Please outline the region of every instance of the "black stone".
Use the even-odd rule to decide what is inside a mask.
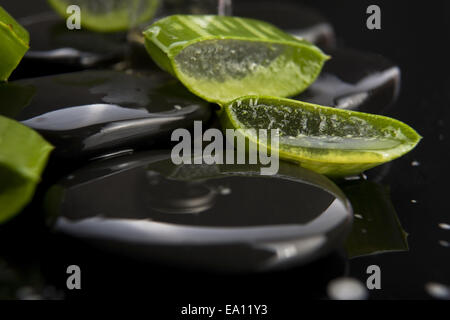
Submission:
[[[259,271],[307,263],[320,257],[341,246],[352,222],[352,211],[343,193],[329,179],[289,163],[281,162],[277,176],[260,176],[258,165],[174,165],[170,158],[170,152],[146,152],[95,162],[71,174],[50,189],[46,197],[50,223],[56,231],[76,237],[113,252],[147,260],[162,261],[176,265],[223,271]]]
[[[30,32],[30,49],[25,55],[19,66],[13,73],[10,80],[55,74],[108,66],[125,59],[127,48],[126,33],[99,33],[83,29],[77,30],[69,30],[66,25],[66,20],[62,18],[54,12],[44,12],[42,13],[19,19],[17,20]]]
[[[339,108],[348,109],[380,114],[386,112],[387,108],[393,104],[397,97],[400,87],[400,70],[397,66],[387,59],[380,55],[343,48],[329,49],[325,52],[330,55],[331,59],[326,62],[322,71],[316,81],[304,92],[294,98],[299,100],[327,106],[331,106]]]
[[[298,3],[280,2],[275,3],[272,1],[235,1],[233,4],[233,15],[257,19],[271,23],[295,36],[303,38],[321,47],[333,47],[335,44],[335,36],[333,27],[325,18],[325,17],[316,10]]]
[[[89,158],[103,155],[113,152],[152,147],[161,144],[167,147],[170,143],[170,136],[173,130],[180,127],[190,129],[194,120],[208,121],[212,113],[211,107],[204,101],[193,95],[173,78],[162,72],[149,75],[129,74],[116,71],[84,71],[75,73],[22,80],[0,84],[0,101],[7,101],[7,106],[0,113],[16,119],[39,132],[43,137],[56,146],[54,156],[68,159]]]

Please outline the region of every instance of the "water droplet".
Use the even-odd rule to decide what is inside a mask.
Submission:
[[[355,217],[359,219],[363,219],[363,216],[359,214],[354,214],[354,218]]]
[[[356,176],[349,176],[344,178],[345,180],[350,181],[356,180],[360,180],[362,178],[358,175],[354,175]],[[291,138],[294,139],[294,137]]]
[[[417,200],[412,199],[411,202],[412,203],[417,203]]]
[[[343,277],[332,280],[328,285],[327,288],[327,293],[330,299],[337,300],[364,300],[368,298],[368,291],[366,287],[358,280],[353,278]]]
[[[446,247],[450,247],[450,242],[444,240],[440,240],[439,243],[441,246]]]
[[[181,110],[183,108],[179,105],[174,105],[174,108],[178,110]]]
[[[221,186],[218,189],[219,193],[222,195],[227,195],[231,194],[231,189],[227,187]]]
[[[420,166],[420,162],[419,162],[415,160],[411,162],[411,166],[418,167],[416,166]]]
[[[430,282],[425,285],[425,289],[429,295],[436,299],[446,300],[450,300],[450,289],[448,286],[438,283],[432,282]]]
[[[446,230],[450,230],[450,224],[444,223],[439,223],[438,226],[442,229]]]

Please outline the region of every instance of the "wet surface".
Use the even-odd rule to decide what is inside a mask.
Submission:
[[[279,2],[275,7],[271,1],[258,1],[258,10],[255,10],[255,3],[244,2],[236,4],[233,9],[233,14],[237,16],[246,17],[266,21],[275,25],[297,37],[303,38],[321,47],[333,47],[335,44],[335,36],[333,27],[322,14],[312,8],[298,3]]]
[[[326,50],[325,52],[333,58],[326,62],[322,71],[317,80],[304,92],[299,95],[295,99],[309,102],[321,105],[366,112],[378,114],[385,114],[388,109],[396,99],[399,94],[401,73],[398,67],[387,59],[380,55],[350,49],[340,48]]]
[[[93,32],[86,30],[68,30],[66,26],[66,21],[58,15],[50,10],[39,14],[19,18],[18,21],[30,32],[30,49],[26,54],[20,65],[14,72],[10,80],[54,74],[108,66],[125,58],[127,50],[126,39],[126,33],[118,33],[104,34]]]
[[[281,300],[285,304],[297,306],[300,298],[333,298],[326,291],[333,279],[355,279],[363,285],[368,277],[367,266],[378,265],[382,273],[382,290],[369,290],[369,299],[448,299],[450,261],[448,257],[449,247],[441,245],[450,239],[447,195],[449,152],[448,108],[449,96],[448,60],[439,57],[441,53],[446,51],[442,41],[448,29],[448,5],[422,6],[410,5],[406,15],[404,5],[382,1],[382,30],[372,31],[365,28],[364,22],[365,2],[353,2],[348,5],[317,0],[304,2],[325,16],[337,35],[337,48],[348,47],[358,48],[358,52],[372,52],[365,61],[359,55],[343,53],[345,64],[338,62],[340,49],[326,51],[336,57],[336,65],[329,61],[323,73],[337,76],[319,79],[328,89],[341,88],[348,90],[342,99],[341,89],[314,92],[326,101],[351,106],[363,101],[358,107],[369,112],[384,113],[410,124],[425,138],[414,151],[402,158],[366,173],[367,185],[362,177],[354,177],[349,187],[347,182],[338,184],[355,206],[355,221],[351,236],[357,235],[358,243],[365,241],[365,247],[354,251],[355,255],[343,253],[339,250],[306,265],[273,272],[239,275],[220,275],[177,268],[161,262],[145,262],[131,258],[127,259],[113,251],[109,251],[73,237],[50,233],[43,222],[43,199],[49,188],[71,172],[59,174],[58,162],[51,162],[33,202],[26,210],[9,223],[0,227],[0,241],[8,245],[0,247],[0,294],[5,298],[20,299],[34,297],[53,298],[140,297],[159,299],[163,296],[183,303],[192,298],[218,301],[255,298],[268,303]],[[8,102],[6,108],[2,103],[2,112],[14,113],[16,109],[28,103],[35,93],[33,86],[8,83],[8,92],[19,90],[18,99],[3,100]],[[78,263],[82,270],[85,287],[80,292],[66,291],[65,286],[67,265]],[[15,1],[3,5],[16,16],[26,16],[49,9],[37,1],[30,5]],[[282,14],[269,14],[277,9],[259,7],[269,20],[277,18],[280,26],[294,30],[302,23],[301,19],[284,19]],[[375,57],[372,53],[379,53],[396,63],[402,72],[402,85],[397,102],[388,109],[384,109],[398,85],[398,78],[392,63]],[[222,200],[234,194],[233,189],[225,187],[217,197]],[[368,74],[359,61],[375,66]],[[368,82],[374,89],[358,91],[367,87]],[[386,244],[387,239],[402,240]],[[406,245],[403,236],[408,233]],[[381,211],[373,210],[378,204]],[[427,17],[426,23],[418,23]]]
[[[5,101],[13,101],[3,113],[18,120],[42,134],[50,142],[57,147],[53,156],[67,158],[88,158],[125,150],[132,150],[170,142],[170,135],[173,130],[180,127],[190,128],[194,120],[200,120],[207,123],[212,113],[208,104],[188,92],[184,87],[162,72],[154,73],[148,76],[112,71],[86,71],[75,73],[22,80],[0,85],[0,100]]]
[[[220,165],[172,165],[169,152],[161,153],[152,152],[99,161],[71,174],[49,190],[45,207],[51,208],[50,217],[56,230],[108,248],[120,254],[123,249],[136,258],[167,261],[183,266],[195,266],[206,270],[239,271],[261,271],[305,263],[322,256],[341,245],[349,229],[352,219],[351,209],[341,191],[328,179],[288,163],[281,163],[277,177],[260,177],[258,166]]]

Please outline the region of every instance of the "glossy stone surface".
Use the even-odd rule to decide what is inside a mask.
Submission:
[[[30,32],[30,49],[17,69],[13,73],[11,80],[28,77],[33,77],[75,71],[97,67],[107,66],[124,59],[127,50],[126,33],[98,33],[82,29],[78,30],[69,30],[66,26],[66,20],[62,18],[54,12],[49,11],[19,19],[20,23]]]
[[[116,252],[136,257],[211,270],[230,271],[260,271],[300,264],[312,261],[341,246],[352,222],[351,209],[344,195],[330,180],[292,164],[281,162],[279,173],[275,177],[260,176],[258,166],[204,165],[172,165],[169,152],[145,152],[96,162],[73,173],[51,188],[46,197],[46,206],[49,210],[49,218],[55,230],[84,240]]]
[[[335,44],[335,34],[332,26],[325,18],[325,17],[316,10],[298,3],[278,2],[275,5],[273,1],[235,1],[233,4],[233,14],[237,16],[253,18],[269,22],[290,33],[297,37],[301,37],[321,47],[333,47]]]
[[[400,84],[400,69],[386,58],[376,54],[363,52],[351,49],[341,48],[337,48],[324,51],[332,57],[326,62],[321,73],[315,82],[304,92],[295,98],[299,100],[327,106],[331,106],[340,108],[380,114],[384,113],[387,109],[396,99],[398,95]]]
[[[0,100],[11,102],[1,112],[18,120],[42,134],[47,140],[56,146],[54,156],[69,158],[88,158],[118,151],[145,148],[161,143],[167,146],[170,142],[170,136],[173,130],[180,127],[189,129],[195,120],[209,121],[212,111],[208,104],[189,93],[185,88],[165,73],[154,73],[148,76],[111,71],[86,71],[75,73],[22,80],[0,85]]]

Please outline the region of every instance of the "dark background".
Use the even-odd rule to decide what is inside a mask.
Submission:
[[[389,253],[352,259],[342,266],[333,257],[321,264],[282,274],[242,277],[232,277],[192,274],[189,281],[172,270],[153,269],[135,262],[116,261],[114,257],[99,257],[92,253],[93,261],[86,269],[85,287],[78,293],[66,293],[68,298],[127,297],[135,297],[143,293],[157,304],[171,301],[176,305],[208,301],[216,303],[238,303],[255,299],[260,303],[291,302],[301,298],[321,298],[326,280],[338,269],[365,282],[367,265],[378,264],[382,271],[382,289],[370,292],[370,299],[430,299],[424,288],[425,283],[432,281],[450,285],[450,247],[439,246],[439,240],[450,241],[450,231],[438,228],[439,223],[450,223],[450,209],[447,201],[450,155],[450,80],[447,44],[450,38],[450,4],[445,1],[412,2],[408,1],[294,1],[318,9],[333,25],[339,45],[381,54],[398,64],[402,73],[402,84],[399,98],[395,105],[388,111],[388,115],[407,123],[418,131],[424,138],[414,151],[393,162],[388,175],[383,178],[381,183],[390,187],[392,201],[403,227],[409,234],[408,240],[410,248],[409,252]],[[15,250],[22,250],[33,257],[35,234],[22,226],[18,229],[13,227],[14,232],[1,230],[2,246],[9,246],[14,242]],[[31,14],[47,7],[42,1],[9,1],[1,0],[0,4],[16,17]],[[89,252],[89,248],[75,245],[71,249],[71,255],[64,253],[65,248],[60,248],[61,264],[47,267],[46,274],[62,274],[51,279],[54,283],[62,280],[61,287],[65,284],[64,264],[78,254]],[[375,3],[381,7],[381,30],[367,30],[366,25],[366,7]],[[41,254],[34,254],[33,263],[40,264]],[[134,288],[134,292],[116,292],[121,288]],[[411,161],[418,161],[420,166],[412,166]],[[20,218],[12,223],[20,225]],[[283,1],[273,1],[274,6]],[[259,1],[254,1],[256,11]]]

